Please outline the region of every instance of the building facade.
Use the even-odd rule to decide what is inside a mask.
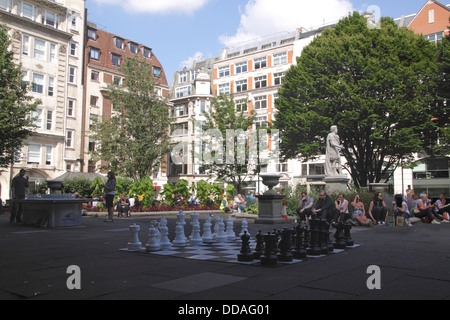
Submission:
[[[93,23],[88,22],[86,26],[86,40],[84,48],[84,62],[85,60],[83,79],[85,85],[83,99],[79,104],[82,109],[83,118],[81,128],[83,138],[81,142],[81,146],[82,152],[81,157],[82,161],[81,172],[86,172],[91,173],[100,171],[102,163],[97,163],[91,160],[91,152],[95,150],[96,142],[91,137],[91,127],[95,120],[104,119],[109,119],[113,113],[115,108],[110,99],[108,85],[112,84],[121,85],[124,76],[120,71],[120,67],[125,58],[132,58],[136,57],[141,60],[145,60],[153,69],[153,73],[156,83],[155,89],[158,95],[162,98],[168,98],[169,90],[165,73],[161,64],[153,52],[152,48],[147,46],[100,29]],[[166,168],[161,168],[159,174],[151,177],[156,180],[166,181]],[[74,109],[79,101],[73,101]]]
[[[16,63],[22,65],[24,83],[31,87],[29,95],[42,102],[34,113],[30,114],[34,121],[37,130],[25,143],[20,153],[16,155],[14,166],[0,172],[1,195],[2,199],[8,199],[10,180],[23,168],[27,169],[31,187],[40,182],[57,178],[69,170],[79,170],[81,163],[80,158],[81,150],[78,141],[82,141],[81,123],[82,117],[81,108],[69,114],[68,103],[71,98],[82,102],[83,92],[82,78],[85,11],[85,0],[29,0],[25,1],[11,0],[0,0],[0,18],[7,28],[12,42],[11,48]]]

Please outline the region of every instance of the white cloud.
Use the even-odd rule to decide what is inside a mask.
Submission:
[[[144,13],[161,14],[176,13],[191,14],[195,11],[203,7],[209,0],[93,0],[96,2],[101,4],[114,5],[119,5],[129,12]]]
[[[301,0],[249,0],[241,16],[240,24],[235,35],[231,36],[220,36],[220,40],[225,46],[230,46],[263,36],[286,31],[291,31],[301,27],[308,29],[337,21],[343,17],[354,11],[352,3],[348,0],[317,0],[313,1]]]

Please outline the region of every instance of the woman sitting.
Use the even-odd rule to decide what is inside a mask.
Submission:
[[[376,192],[378,193],[375,193],[374,197],[370,204],[369,211],[369,215],[373,218],[374,222],[378,224],[379,225],[384,225],[386,220],[387,212],[388,212],[386,203],[383,199],[383,197],[382,193]]]
[[[353,208],[353,219],[355,220],[362,226],[368,227],[372,227],[372,220],[368,220],[366,216],[366,213],[364,203],[360,201],[360,196],[356,195],[354,200],[351,204]]]

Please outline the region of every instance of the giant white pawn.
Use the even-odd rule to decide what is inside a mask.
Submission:
[[[211,224],[212,219],[210,214],[208,214],[205,219],[205,222],[203,226],[203,236],[202,238],[204,243],[212,243],[214,242],[214,238],[211,230],[212,226],[212,222]]]
[[[241,228],[242,226],[241,233],[239,235],[241,238],[245,233],[246,231],[248,236],[249,235],[250,237],[250,233],[248,229],[248,223],[247,219],[244,219],[242,222]]]
[[[177,224],[180,223],[183,227],[184,228],[186,224],[185,217],[185,213],[184,215],[183,210],[180,210],[177,216]],[[188,240],[186,236],[185,238],[186,242]]]
[[[190,241],[191,245],[198,246],[203,244],[203,240],[201,237],[200,233],[201,229],[199,221],[199,214],[193,213],[195,214],[191,214],[192,222],[191,220],[192,228],[192,234],[190,238]]]
[[[184,229],[184,225],[180,223],[177,223],[176,229],[175,234],[176,232],[176,236],[172,244],[173,244],[174,247],[183,247],[187,246],[187,242]]]
[[[227,228],[226,232],[227,236],[227,241],[233,241],[237,238],[236,237],[234,230],[234,220],[230,217],[229,217],[226,222]]]
[[[216,242],[223,243],[221,242],[226,242],[227,238],[227,236],[225,232],[225,225],[223,219],[220,219],[218,225],[218,233],[217,233],[215,238]]]
[[[130,241],[128,244],[128,250],[131,251],[138,251],[142,249],[142,244],[139,240],[139,236],[140,226],[135,223],[134,224],[134,225],[129,226],[131,236],[130,237]]]
[[[160,241],[161,235],[157,227],[157,222],[152,220],[151,225],[149,231],[149,240],[146,246],[146,250],[147,252],[151,252],[160,251]]]
[[[162,251],[167,251],[171,249],[172,248],[172,244],[169,239],[168,236],[169,230],[167,226],[167,219],[164,217],[163,216],[160,222],[160,230],[161,236],[160,247]]]

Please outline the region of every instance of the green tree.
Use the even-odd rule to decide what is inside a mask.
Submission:
[[[206,120],[202,127],[203,133],[205,133],[206,140],[204,140],[209,146],[204,153],[200,155],[203,164],[203,168],[208,174],[216,176],[218,180],[233,183],[241,193],[245,182],[251,180],[258,172],[259,167],[256,163],[252,165],[250,156],[255,156],[250,154],[252,145],[258,141],[249,141],[248,137],[254,122],[254,114],[253,110],[249,116],[245,110],[238,110],[233,95],[220,95],[212,100],[211,106],[211,110],[205,113]],[[210,131],[215,131],[220,134],[220,139],[216,136],[210,136]],[[228,132],[233,132],[237,135],[231,136],[226,136]],[[233,142],[233,147],[230,151],[230,143],[227,147],[227,143]],[[205,154],[212,157],[214,159],[206,159]],[[239,131],[242,135],[243,139],[239,139]],[[239,144],[245,142],[245,147]],[[246,104],[247,100],[240,103]],[[244,151],[239,153],[239,148]],[[219,149],[223,153],[218,153]]]
[[[380,182],[392,173],[402,162],[407,164],[415,152],[427,150],[429,146],[435,145],[439,129],[435,122],[430,121],[438,112],[433,104],[436,86],[436,48],[421,36],[405,28],[398,28],[391,18],[381,18],[381,28],[368,28],[366,19],[357,12],[338,22],[335,28],[328,28],[308,46],[297,60],[297,65],[292,67],[287,73],[276,104],[278,111],[274,126],[280,130],[280,147],[283,158],[295,158],[299,156],[303,159],[314,158],[324,152],[325,141],[332,125],[337,125],[344,148],[342,152],[347,161],[347,167],[357,188],[372,182]]]
[[[21,66],[16,65],[13,60],[14,56],[13,52],[7,49],[11,43],[6,30],[5,26],[0,24],[0,167],[8,167],[14,158],[15,153],[20,150],[24,142],[34,131],[33,119],[31,119],[30,114],[39,105],[39,101],[32,103],[32,97],[28,96],[27,92],[28,88],[23,84]]]
[[[158,169],[163,158],[167,154],[169,143],[168,129],[170,124],[169,108],[166,100],[157,95],[155,88],[156,83],[153,74],[152,66],[136,58],[125,58],[120,70],[124,76],[123,85],[109,84],[111,104],[116,107],[111,118],[97,122],[93,138],[99,142],[97,150],[93,153],[94,159],[107,161],[108,165],[105,169],[112,170],[121,175],[140,180],[148,176]]]

